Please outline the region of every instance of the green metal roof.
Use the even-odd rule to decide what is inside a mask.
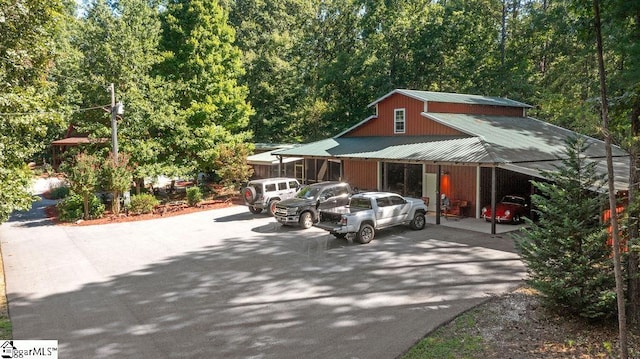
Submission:
[[[372,159],[406,161],[464,163],[482,163],[489,164],[495,162],[482,140],[476,137],[454,136],[389,136],[381,137],[373,136],[371,137],[346,137],[326,139],[290,149],[280,150],[275,153],[285,156],[312,157],[327,157],[347,159]]]
[[[318,141],[293,148],[275,151],[284,156],[294,156],[379,159],[419,161],[483,163],[513,163],[537,161],[549,161],[564,157],[565,139],[573,135],[583,136],[590,145],[586,155],[595,158],[605,156],[605,147],[602,141],[529,117],[517,117],[430,113],[422,113],[423,116],[467,134],[466,136],[403,136],[339,137]],[[613,150],[614,156],[627,156],[626,152],[614,145]]]
[[[582,136],[590,146],[585,154],[589,157],[602,157],[606,156],[604,142],[530,117],[487,116],[479,115],[431,113],[423,113],[424,116],[442,124],[473,136],[481,138],[488,146],[490,152],[495,156],[496,162],[523,162],[553,160],[564,157],[565,141],[569,136]],[[627,153],[615,145],[612,150],[614,156],[627,156]]]
[[[372,106],[396,93],[402,94],[421,101],[443,102],[465,104],[488,105],[527,108],[532,108],[532,106],[527,104],[512,100],[507,98],[475,95],[450,93],[401,89],[396,89],[368,105]]]
[[[518,163],[501,165],[499,166],[508,170],[521,173],[540,178],[544,178],[541,172],[553,172],[557,171],[557,168],[562,166],[562,160],[556,160],[554,161],[539,161]],[[614,181],[614,187],[618,190],[628,189],[629,165],[629,157],[613,157]],[[586,162],[591,163],[595,162],[595,167],[596,173],[604,175],[608,172],[606,158],[596,158],[594,159],[587,159]],[[599,190],[605,189],[606,185],[605,183],[599,183],[604,187]]]
[[[269,165],[278,164],[280,161],[280,159],[272,153],[278,150],[272,150],[270,151],[262,152],[257,154],[251,155],[247,157],[247,163],[257,165]],[[282,163],[286,163],[292,162],[303,159],[302,158],[290,157],[282,158]]]
[[[605,150],[604,142],[530,117],[487,116],[483,115],[428,113],[422,113],[423,116],[466,134],[459,136],[404,136],[336,137],[307,144],[294,148],[275,151],[275,153],[285,156],[350,159],[362,159],[450,164],[493,165],[519,172],[540,177],[540,171],[554,170],[553,166],[559,164],[558,160],[565,157],[565,140],[571,136],[582,136],[590,146],[585,154],[591,161],[598,162],[598,173],[606,173]],[[628,154],[617,146],[612,146],[615,165],[615,186],[619,189],[626,188],[628,169]]]

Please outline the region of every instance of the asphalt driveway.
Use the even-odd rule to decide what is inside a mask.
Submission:
[[[521,283],[525,270],[508,236],[495,237],[479,233],[431,225],[421,232],[399,227],[379,232],[372,243],[361,245],[337,239],[316,228],[305,230],[281,226],[266,215],[251,215],[245,207],[233,207],[156,220],[96,226],[53,226],[43,217],[41,201],[31,212],[14,215],[11,221],[0,226],[0,235],[14,339],[58,339],[62,358],[395,358],[436,327],[491,296],[512,289]]]

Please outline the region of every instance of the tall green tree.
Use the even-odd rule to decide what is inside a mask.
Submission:
[[[251,133],[246,131],[250,116],[253,110],[247,100],[247,87],[239,85],[238,78],[243,75],[241,52],[234,44],[235,30],[227,24],[228,14],[220,5],[217,0],[171,0],[166,5],[166,9],[162,14],[162,35],[161,48],[167,56],[159,68],[162,76],[175,85],[175,102],[178,108],[172,129],[181,140],[172,149],[179,155],[183,165],[196,171],[213,172],[217,169],[214,165],[217,145],[223,143],[244,143],[251,139]]]
[[[602,21],[600,0],[593,0],[593,9],[594,35],[596,42],[596,55],[598,63],[598,72],[601,108],[602,127],[604,134],[607,170],[609,210],[609,223],[611,231],[611,241],[613,249],[614,279],[615,277],[619,336],[619,351],[621,359],[627,359],[629,354],[628,349],[628,339],[626,309],[625,286],[621,261],[620,238],[618,216],[617,209],[618,205],[614,185],[614,167],[612,155],[612,139],[609,113],[607,77],[604,59],[604,48],[602,30]]]
[[[629,197],[630,205],[627,210],[629,246],[630,250],[628,254],[627,267],[628,274],[627,295],[629,305],[628,318],[632,323],[640,323],[640,220],[640,189],[639,185],[640,181],[640,3],[619,0],[610,2],[603,10],[603,23],[610,25],[603,28],[608,39],[605,46],[613,52],[607,59],[614,59],[615,66],[608,72],[608,83],[611,95],[611,114],[612,128],[618,128],[622,138],[625,146],[631,154],[631,163]]]
[[[47,143],[49,129],[59,128],[62,121],[54,95],[55,91],[53,83],[49,81],[50,66],[56,55],[51,51],[59,30],[56,24],[64,18],[62,1],[12,0],[1,0],[0,5],[0,81],[0,223],[6,221],[13,210],[29,208],[32,200],[29,190],[30,180],[26,162],[39,159],[34,157],[43,151]]]
[[[611,247],[607,245],[607,235],[598,215],[606,202],[606,193],[603,189],[604,177],[596,175],[595,162],[588,162],[583,154],[588,147],[582,138],[568,138],[562,165],[557,167],[555,171],[543,173],[551,182],[532,181],[537,193],[531,197],[532,205],[539,218],[536,222],[527,219],[527,226],[517,241],[523,260],[527,264],[531,285],[542,293],[545,304],[553,308],[590,318],[599,318],[608,317],[614,314],[616,300]]]
[[[299,65],[303,59],[303,54],[299,49],[304,34],[305,24],[312,16],[311,2],[306,0],[248,0],[246,1],[230,1],[226,6],[229,10],[229,22],[236,30],[236,44],[241,51],[245,73],[239,77],[239,82],[248,89],[247,98],[256,112],[251,116],[248,128],[252,131],[256,142],[297,142],[301,139],[296,137],[291,125],[303,118],[300,105],[306,97],[306,89],[303,79],[304,73]]]
[[[522,93],[523,98],[536,106],[530,113],[535,117],[595,137],[601,138],[597,101],[598,92],[597,67],[590,15],[570,0],[538,1],[522,2],[522,6],[516,18],[510,17],[509,25],[512,25],[506,45],[506,56],[504,72],[513,78],[503,84],[506,96],[512,93]]]
[[[143,0],[120,0],[116,2],[105,0],[96,0],[89,2],[84,16],[81,20],[80,35],[73,39],[72,44],[81,51],[80,64],[77,69],[71,68],[67,76],[80,78],[78,87],[82,97],[81,106],[85,108],[102,107],[109,111],[110,101],[109,84],[114,83],[116,100],[124,104],[126,113],[117,120],[119,145],[122,151],[130,154],[136,178],[159,175],[181,174],[187,171],[173,149],[181,139],[174,129],[175,107],[173,100],[173,86],[156,73],[156,68],[164,59],[160,51],[161,25],[158,10],[150,6],[150,2]],[[99,108],[94,110],[77,113],[72,121],[78,130],[97,138],[111,138],[110,113]],[[102,155],[107,156],[106,147]]]

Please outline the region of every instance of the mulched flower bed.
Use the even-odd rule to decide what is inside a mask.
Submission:
[[[154,219],[191,213],[239,205],[243,203],[241,198],[236,195],[231,196],[225,196],[214,199],[203,201],[196,206],[192,207],[188,206],[186,201],[172,201],[155,207],[153,213],[143,214],[132,214],[122,213],[116,216],[107,210],[102,218],[86,220],[81,220],[74,222],[61,222],[58,218],[58,211],[55,205],[49,206],[44,210],[47,216],[55,225],[80,226],[95,225],[137,221]]]

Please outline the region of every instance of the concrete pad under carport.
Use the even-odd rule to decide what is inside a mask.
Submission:
[[[440,216],[440,225],[446,227],[471,231],[486,234],[491,234],[491,223],[483,219],[480,219],[468,217],[459,217],[447,216],[449,217]],[[517,233],[525,226],[524,224],[496,223],[496,235],[506,235],[510,233]],[[426,216],[427,223],[435,225],[436,221],[435,215],[430,214]]]
[[[360,245],[337,239],[318,229],[303,230],[293,227],[283,227],[267,216],[253,216],[243,206],[149,221],[85,227],[53,226],[32,216],[23,216],[0,227],[0,238],[5,259],[8,295],[15,339],[59,339],[62,356],[70,358],[156,357],[371,358],[392,358],[402,353],[428,332],[493,295],[501,294],[520,285],[526,272],[509,239],[428,224],[425,230],[413,231],[403,226],[379,231],[371,244]]]

